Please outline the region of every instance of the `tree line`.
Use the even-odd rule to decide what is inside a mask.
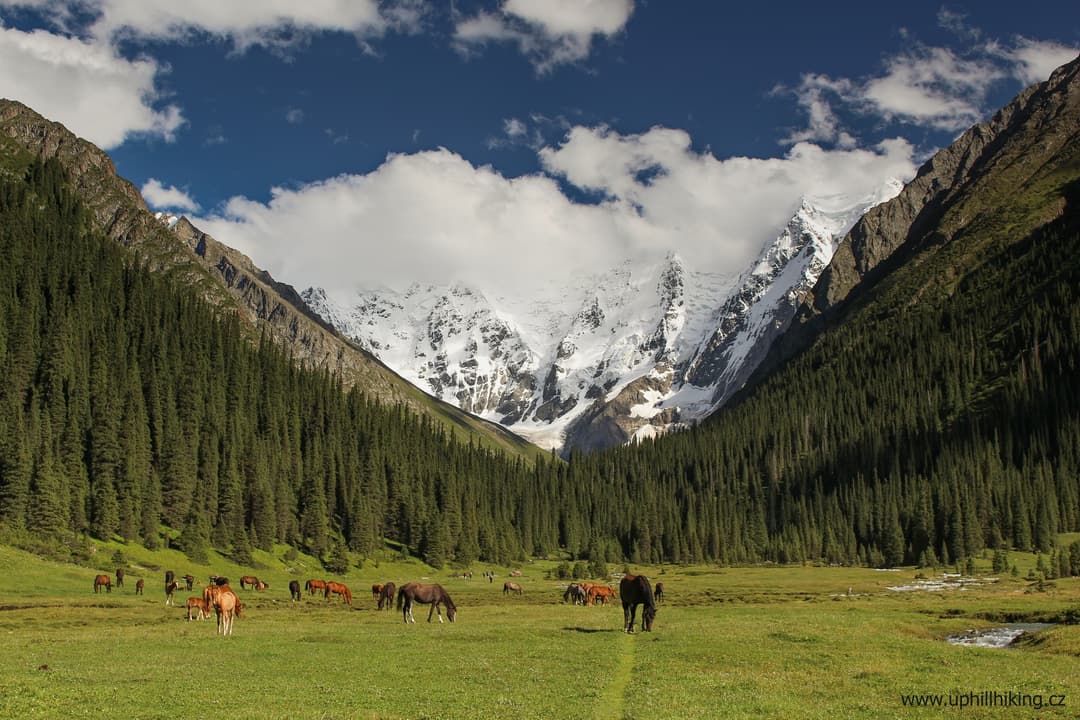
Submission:
[[[699,427],[628,447],[530,463],[484,448],[398,406],[384,406],[326,372],[304,367],[231,314],[206,305],[188,288],[95,232],[57,163],[35,163],[23,178],[0,181],[0,328],[0,526],[26,534],[83,533],[156,547],[165,537],[197,561],[212,547],[246,563],[253,549],[284,542],[335,563],[346,554],[371,558],[393,540],[434,565],[509,561],[561,552],[599,567],[606,562],[819,562],[874,565],[955,563],[988,549],[1053,550],[1055,534],[1080,529],[1080,390],[1077,386],[1080,260],[1075,202],[1062,218],[1021,242],[996,248],[937,300],[926,266],[868,304],[744,398]],[[1064,547],[1054,557],[1059,568],[1076,567]],[[909,302],[917,281],[924,301]]]

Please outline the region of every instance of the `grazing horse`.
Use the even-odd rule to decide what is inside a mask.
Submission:
[[[260,581],[257,577],[253,576],[242,576],[240,579],[240,584],[242,589],[245,589],[249,585],[252,589],[256,588]]]
[[[346,604],[351,606],[351,593],[346,584],[329,581],[325,585],[325,596],[328,601],[330,600],[332,594],[338,594]]]
[[[325,592],[326,582],[325,580],[310,579],[306,581],[305,588],[311,595],[315,595],[318,592]]]
[[[232,634],[234,618],[242,615],[242,606],[237,595],[230,589],[223,589],[218,592],[214,603],[214,607],[217,614],[218,632],[224,636]]]
[[[292,580],[289,584],[290,595],[292,600],[297,601],[301,601],[301,589],[300,584],[298,580]]]
[[[605,585],[594,584],[590,586],[586,592],[588,605],[592,605],[598,602],[602,605],[607,605],[610,600],[614,600],[616,593],[614,589]]]
[[[523,591],[522,587],[518,584],[513,582],[505,582],[503,589],[504,595],[508,594],[512,592],[518,595],[522,595]]]
[[[653,588],[654,592],[654,597],[657,604],[663,601],[664,593],[664,586],[662,582],[657,582]]]
[[[255,588],[258,592],[269,588],[269,584],[261,580],[256,584]]]
[[[393,610],[394,598],[397,589],[395,583],[389,582],[383,585],[378,598],[378,609]]]
[[[174,595],[178,587],[178,583],[174,580],[167,583],[165,587],[166,597],[166,606],[175,606],[174,601]]]
[[[107,592],[111,593],[111,580],[109,576],[104,574],[100,574],[95,577],[93,585],[95,593],[99,593],[101,587],[104,586]]]
[[[373,584],[371,588],[372,591],[373,599],[377,600],[379,597],[383,589],[383,584]]]
[[[624,610],[625,632],[633,634],[635,616],[638,605],[644,605],[642,612],[642,632],[650,632],[657,610],[655,599],[649,581],[645,576],[626,575],[621,579],[619,593]]]
[[[447,616],[450,622],[454,622],[456,617],[456,606],[441,585],[435,584],[424,584],[412,582],[402,586],[397,595],[397,607],[403,611],[403,618],[406,623],[416,623],[412,613],[413,603],[431,604],[428,620],[429,624],[434,614],[438,613],[439,622],[443,622],[440,605],[445,605],[447,610]]]
[[[145,584],[143,579],[141,578],[137,580],[135,588],[135,595],[143,595],[144,587]]]
[[[124,568],[117,568],[115,572],[116,576],[116,585],[119,589],[119,587],[123,587],[125,574]]]
[[[187,620],[190,621],[193,619],[193,611],[197,611],[197,619],[201,620],[209,617],[210,608],[204,598],[196,597],[189,597],[186,604],[187,610]]]
[[[585,605],[587,601],[586,593],[580,584],[573,583],[568,586],[566,591],[563,596],[563,602],[571,602],[576,605]]]

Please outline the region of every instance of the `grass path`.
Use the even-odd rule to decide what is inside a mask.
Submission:
[[[617,644],[618,648],[618,663],[605,690],[598,703],[596,716],[597,720],[622,720],[625,716],[624,708],[626,691],[632,679],[635,663],[636,645],[635,636],[620,632],[620,637]]]

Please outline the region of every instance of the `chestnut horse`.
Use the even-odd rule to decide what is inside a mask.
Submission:
[[[434,614],[438,613],[439,622],[443,622],[440,605],[445,605],[447,610],[447,616],[450,622],[454,622],[456,617],[456,607],[450,597],[441,585],[435,584],[424,584],[412,582],[405,585],[397,592],[397,607],[402,610],[404,622],[416,623],[412,613],[413,602],[432,605],[428,619],[429,624]]]
[[[518,595],[522,595],[523,591],[522,587],[518,584],[513,582],[505,582],[503,589],[504,595],[508,594],[512,592]]]
[[[292,600],[297,601],[301,601],[301,591],[300,584],[298,580],[293,580],[289,582],[290,595]]]
[[[198,597],[189,597],[186,604],[187,610],[187,620],[190,621],[193,619],[193,611],[197,611],[197,619],[202,620],[209,617],[209,613],[210,609],[205,599]]]
[[[614,589],[605,585],[594,584],[587,589],[586,593],[588,605],[594,605],[598,600],[601,605],[607,605],[610,600],[614,600],[616,593]]]
[[[109,576],[104,574],[100,574],[95,577],[93,586],[95,593],[99,593],[101,586],[105,587],[107,593],[111,593],[111,580]]]
[[[650,632],[657,610],[655,599],[649,581],[645,576],[626,575],[621,579],[619,593],[624,610],[625,632],[633,634],[635,616],[638,605],[644,605],[642,612],[642,632]]]
[[[378,598],[378,609],[381,610],[393,610],[394,598],[397,589],[395,583],[391,582],[388,582],[383,585]]]
[[[313,595],[317,592],[325,592],[326,583],[324,580],[310,579],[306,581],[305,588],[309,593]]]
[[[340,595],[342,599],[346,604],[351,606],[351,593],[347,585],[331,581],[327,581],[325,587],[325,596],[328,601],[331,599],[331,595],[334,594]]]
[[[240,583],[242,590],[249,586],[253,589],[257,589],[257,587],[260,583],[259,579],[254,576],[242,576],[240,579]]]
[[[373,584],[371,588],[373,597],[373,599],[377,600],[382,591],[384,585],[380,584]]]

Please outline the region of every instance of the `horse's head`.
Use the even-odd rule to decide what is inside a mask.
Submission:
[[[643,627],[643,631],[651,631],[652,625],[656,615],[656,608],[653,606],[646,606],[643,611],[642,617]]]
[[[456,607],[451,604],[447,604],[447,616],[450,622],[453,623],[456,617]]]

